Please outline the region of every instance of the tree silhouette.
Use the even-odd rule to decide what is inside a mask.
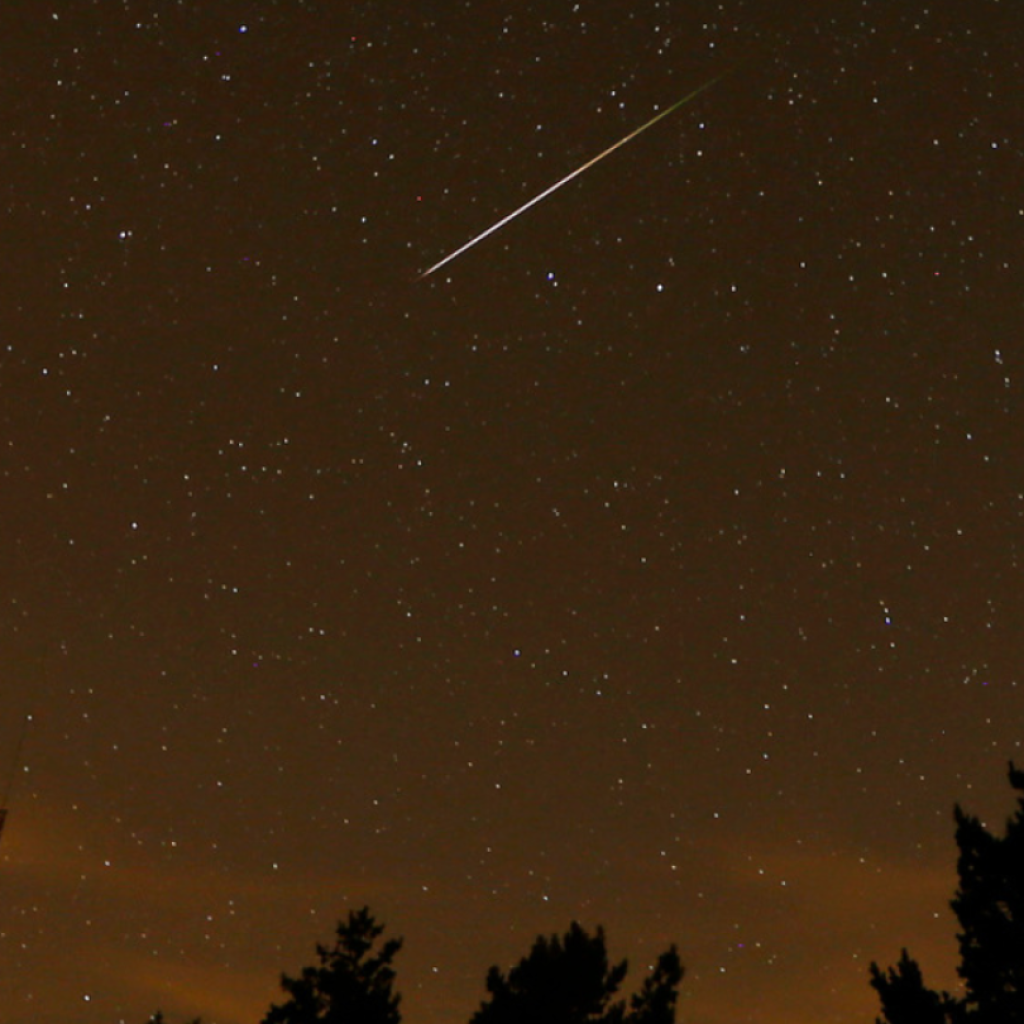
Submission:
[[[956,808],[957,840],[960,851],[958,866],[960,885],[952,906],[963,930],[958,936],[961,959],[959,973],[965,984],[967,1006],[977,1024],[1016,1024],[1024,1021],[1024,797],[1020,797],[1016,815],[1008,820],[1003,838],[991,835],[978,819]],[[1018,792],[1024,792],[1024,774],[1010,763],[1009,781]]]
[[[947,1024],[955,1019],[956,1008],[955,1001],[945,993],[935,993],[924,986],[920,968],[904,949],[897,967],[883,973],[875,963],[871,963],[871,984],[880,995],[886,1024]]]
[[[884,1016],[877,1024],[1024,1024],[1024,796],[1020,796],[1016,814],[1008,820],[1003,837],[991,834],[978,819],[955,807],[959,886],[951,905],[962,929],[957,935],[960,953],[959,975],[964,984],[964,996],[959,998],[927,989],[918,964],[904,951],[898,966],[886,972],[871,964],[871,983],[880,996]],[[1009,765],[1009,780],[1012,787],[1024,794],[1024,773]]]
[[[529,954],[505,975],[495,966],[489,970],[486,982],[489,997],[472,1018],[471,1024],[673,1024],[678,986],[684,973],[674,946],[662,954],[640,991],[632,997],[628,1013],[625,1001],[614,999],[627,972],[626,960],[609,967],[603,929],[599,927],[592,937],[577,923],[573,922],[564,938],[538,936]]]
[[[683,977],[684,970],[674,945],[661,954],[653,970],[645,979],[640,991],[632,996],[630,1002],[630,1011],[627,1018],[629,1024],[674,1024],[679,985]]]
[[[384,930],[365,908],[349,913],[347,922],[338,923],[334,947],[316,946],[319,966],[305,968],[297,979],[282,974],[281,987],[292,998],[280,1005],[272,1005],[262,1024],[399,1024],[401,1017],[398,1009],[400,996],[392,990],[395,974],[390,964],[403,943],[400,938],[389,939],[374,953],[374,946]]]

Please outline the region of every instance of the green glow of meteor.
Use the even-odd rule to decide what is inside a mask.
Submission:
[[[532,207],[621,147],[726,77],[731,72],[731,68],[698,87],[666,109],[662,111],[618,141],[510,213],[421,273],[417,280],[423,280]]]

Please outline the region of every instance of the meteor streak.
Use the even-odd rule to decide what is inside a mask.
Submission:
[[[716,84],[730,73],[730,69],[703,84],[663,111],[659,113],[618,141],[525,203],[421,273],[416,280],[423,280],[535,205],[615,151],[629,142],[661,120],[667,117],[676,110]]]

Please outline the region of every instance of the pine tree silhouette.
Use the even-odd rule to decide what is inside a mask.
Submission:
[[[1024,796],[1019,796],[1016,814],[1007,821],[1003,836],[992,835],[978,819],[955,807],[959,886],[951,905],[962,928],[957,936],[960,950],[959,975],[964,985],[964,995],[958,998],[926,988],[919,965],[904,950],[898,966],[885,972],[871,964],[871,983],[880,996],[883,1014],[878,1024],[1024,1024]],[[1009,765],[1010,786],[1024,794],[1024,773]]]
[[[297,979],[282,975],[281,986],[291,997],[286,1003],[271,1006],[262,1024],[400,1024],[399,995],[393,992],[395,973],[390,964],[403,943],[399,938],[387,940],[376,953],[372,949],[384,930],[365,907],[349,914],[347,922],[338,923],[335,944],[331,947],[316,945],[319,966],[305,968]]]
[[[505,974],[497,967],[491,967],[486,982],[489,997],[472,1018],[471,1024],[674,1024],[678,986],[684,974],[674,945],[662,954],[639,992],[631,998],[628,1011],[625,1000],[615,998],[628,970],[625,960],[613,966],[609,964],[603,928],[591,936],[574,921],[565,936],[538,936],[529,954]]]

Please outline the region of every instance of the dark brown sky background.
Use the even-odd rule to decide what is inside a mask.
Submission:
[[[538,933],[603,923],[613,955],[631,958],[631,982],[673,940],[687,965],[682,1019],[693,1024],[863,1024],[877,1011],[866,969],[909,946],[934,985],[953,985],[954,801],[998,823],[1012,809],[1005,762],[1021,755],[1024,520],[1022,10],[1014,2],[828,2],[280,3],[75,2],[19,4],[0,13],[3,101],[0,177],[0,751],[9,764],[25,715],[32,716],[0,851],[0,1003],[4,1024],[136,1024],[157,1008],[219,1024],[253,1024],[344,914],[366,902],[405,942],[397,978],[408,1024],[458,1024],[476,1008],[488,965],[516,960]],[[415,275],[694,88],[730,67],[733,74],[425,281]]]

